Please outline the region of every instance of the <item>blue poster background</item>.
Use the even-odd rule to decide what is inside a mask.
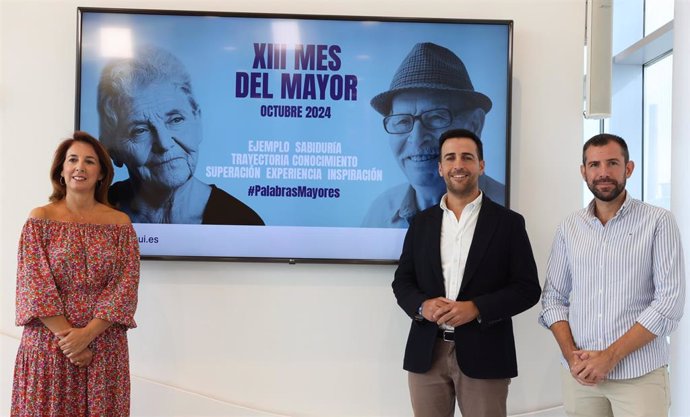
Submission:
[[[386,190],[407,181],[391,151],[381,117],[370,105],[371,98],[387,89],[400,62],[418,42],[432,42],[450,49],[463,60],[476,90],[488,96],[494,105],[487,115],[482,135],[487,174],[505,185],[506,179],[506,154],[509,84],[510,27],[507,23],[419,22],[301,19],[92,12],[81,15],[80,105],[79,128],[98,136],[99,126],[96,102],[98,80],[102,69],[112,57],[104,54],[104,29],[117,29],[129,34],[132,50],[139,45],[154,45],[168,50],[181,60],[191,75],[193,92],[201,108],[203,134],[195,176],[204,182],[216,185],[244,202],[261,215],[267,226],[286,226],[330,228],[359,228],[372,200]],[[319,74],[331,77],[356,77],[356,98],[332,98],[327,90],[324,99],[280,98],[282,74],[294,75]],[[235,178],[242,167],[248,172],[247,158],[258,154],[287,155],[288,168],[311,168],[321,171],[322,179],[267,178],[269,166],[258,166],[260,178]],[[338,46],[338,70],[294,69],[294,44]],[[302,186],[338,190],[337,197],[282,197],[259,195],[259,186],[297,187]],[[256,56],[255,44],[286,45],[286,68],[253,68]],[[345,156],[356,174],[367,179],[328,179],[328,167],[308,162],[319,156]],[[238,73],[260,73],[260,83],[252,90],[262,97],[238,97],[237,85]],[[300,106],[303,117],[270,117],[262,114],[262,106]],[[260,147],[272,142],[280,142],[283,150],[264,152]],[[317,151],[327,148],[336,153],[311,152],[297,153],[298,148],[307,149],[323,143]],[[126,179],[128,175],[124,168],[117,168],[115,181]],[[397,244],[386,257],[394,260],[400,254]],[[307,117],[307,107],[316,108],[318,117]]]

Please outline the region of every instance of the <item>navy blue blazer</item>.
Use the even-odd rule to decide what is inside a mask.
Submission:
[[[474,301],[480,313],[481,323],[476,320],[455,328],[456,353],[459,366],[463,373],[469,377],[481,379],[511,378],[517,376],[517,362],[511,317],[528,309],[537,303],[541,292],[536,265],[525,226],[524,218],[519,214],[495,203],[484,194],[457,301]],[[443,211],[438,204],[419,213],[414,219],[407,232],[399,262],[392,285],[398,304],[413,319],[406,346],[403,369],[422,374],[431,368],[434,343],[445,343],[437,337],[438,327],[434,322],[413,320],[424,300],[446,295],[440,255],[440,237]]]

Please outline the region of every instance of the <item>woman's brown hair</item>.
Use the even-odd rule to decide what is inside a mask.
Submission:
[[[114,170],[111,159],[107,151],[101,143],[101,142],[86,132],[82,131],[75,131],[71,138],[65,139],[58,147],[55,152],[51,168],[50,174],[53,191],[48,200],[54,202],[64,199],[66,194],[66,185],[60,181],[62,179],[61,174],[68,149],[76,142],[81,142],[86,143],[92,146],[98,158],[103,178],[98,181],[94,195],[95,199],[99,202],[108,205],[108,191],[114,176]]]

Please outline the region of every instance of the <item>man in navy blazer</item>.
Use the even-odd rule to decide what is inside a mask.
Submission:
[[[528,309],[537,303],[541,292],[533,254],[522,216],[493,202],[480,191],[477,180],[484,172],[482,141],[472,132],[463,128],[444,132],[440,138],[439,175],[445,179],[447,191],[440,203],[419,213],[409,226],[392,286],[398,304],[413,319],[405,352],[404,367],[408,372],[409,386],[414,414],[418,417],[453,417],[456,399],[463,415],[473,417],[492,417],[507,416],[506,403],[510,378],[517,376],[517,362],[511,317]]]

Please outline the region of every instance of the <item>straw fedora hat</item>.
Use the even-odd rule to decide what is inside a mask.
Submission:
[[[379,94],[371,99],[370,104],[376,111],[385,116],[389,114],[393,97],[400,92],[416,89],[428,89],[455,92],[465,100],[468,108],[481,108],[487,113],[492,107],[492,101],[485,95],[479,92],[475,91],[465,66],[460,58],[450,50],[433,43],[417,43],[401,63],[394,76],[389,90]]]

